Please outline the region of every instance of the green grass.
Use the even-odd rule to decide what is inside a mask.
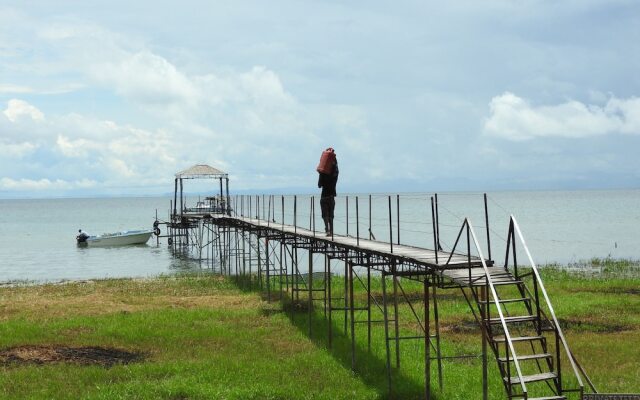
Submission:
[[[386,357],[383,324],[374,324],[370,352],[368,349],[366,324],[356,324],[355,372],[351,371],[351,352],[350,329],[344,330],[344,312],[332,312],[332,347],[328,342],[329,323],[324,314],[322,301],[315,301],[315,311],[309,319],[304,292],[300,303],[267,302],[263,293],[247,289],[245,283],[204,274],[137,280],[120,279],[50,285],[25,285],[0,288],[0,349],[26,345],[102,346],[143,353],[144,361],[109,368],[62,363],[46,364],[4,364],[0,373],[0,397],[38,399],[366,399],[387,398]],[[601,392],[640,392],[640,276],[629,261],[603,260],[603,272],[597,275],[573,273],[561,268],[541,268],[546,288],[574,353]],[[481,350],[480,334],[467,304],[459,290],[438,290],[443,355],[478,355]],[[481,360],[475,357],[443,362],[443,391],[438,390],[436,362],[432,366],[433,393],[437,399],[481,399]],[[392,372],[392,398],[422,398],[424,388],[424,348],[422,340],[406,340],[400,345],[401,365]],[[400,300],[398,321],[401,335],[419,334],[420,328],[407,303]],[[495,361],[490,355],[490,399],[501,399],[505,397]],[[422,288],[419,283],[400,280],[419,315],[424,312],[419,300]],[[334,297],[344,292],[344,279],[335,276],[332,280]],[[360,285],[355,284],[356,307],[364,305],[367,297]],[[381,279],[374,276],[372,283],[373,297],[381,300]],[[366,320],[365,312],[357,312],[356,321]],[[375,308],[373,319],[382,319],[382,313]],[[344,306],[343,300],[334,300],[334,307]],[[395,364],[394,345],[390,349]]]

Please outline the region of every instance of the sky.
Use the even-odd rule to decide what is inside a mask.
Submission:
[[[318,190],[316,168],[322,149],[334,147],[340,166],[339,192],[550,190],[640,188],[640,2],[618,0],[350,1],[120,1],[65,0],[53,1],[3,0],[0,4],[0,198],[153,195],[172,192],[174,174],[195,164],[208,164],[230,173],[232,192],[276,192],[311,193]]]

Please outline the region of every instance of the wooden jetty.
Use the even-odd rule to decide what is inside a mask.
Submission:
[[[311,315],[319,309],[328,321],[328,340],[331,347],[335,313],[344,317],[344,331],[350,334],[352,368],[357,372],[355,326],[365,326],[370,351],[372,329],[382,323],[384,331],[388,393],[393,394],[392,370],[401,364],[400,341],[422,341],[424,350],[424,399],[432,399],[432,362],[439,387],[443,385],[443,360],[467,356],[446,356],[442,354],[438,309],[438,293],[443,290],[461,290],[481,331],[482,347],[480,357],[482,361],[483,399],[488,399],[488,365],[491,359],[497,363],[507,399],[557,400],[583,397],[585,390],[584,379],[592,393],[596,391],[569,348],[541,278],[514,217],[510,218],[503,265],[492,260],[486,195],[484,194],[486,241],[482,246],[471,222],[467,217],[460,226],[454,245],[446,251],[441,248],[437,196],[430,196],[433,250],[400,242],[400,196],[388,196],[388,241],[375,239],[371,230],[371,196],[368,196],[368,233],[362,236],[360,231],[359,196],[346,199],[346,219],[355,205],[355,232],[349,233],[349,221],[345,234],[326,234],[315,229],[316,201],[313,197],[299,201],[296,195],[286,208],[284,196],[229,196],[227,174],[206,166],[197,166],[176,175],[175,193],[167,222],[156,221],[155,226],[166,224],[168,241],[174,250],[206,262],[216,263],[220,273],[245,277],[244,282],[264,290],[269,301],[278,300],[304,305],[308,314],[308,336],[314,335]],[[187,207],[182,179],[219,179],[219,194],[209,197],[205,206]],[[410,335],[400,329],[399,301],[408,303],[420,333]],[[420,281],[422,288],[420,310],[413,305],[417,301],[408,297],[403,287],[403,280]],[[382,301],[378,301],[371,293],[371,274],[382,276]],[[353,295],[354,285],[362,285],[368,298],[359,305]],[[344,290],[336,294],[331,282],[344,278]],[[344,267],[342,276],[332,278],[332,268],[337,264]],[[303,216],[298,207],[303,203],[307,204],[304,228],[300,222]],[[382,320],[374,320],[372,311],[382,315]],[[393,217],[394,199],[396,211],[395,224]],[[358,318],[355,313],[366,315],[366,319]],[[524,256],[515,252],[524,249]]]

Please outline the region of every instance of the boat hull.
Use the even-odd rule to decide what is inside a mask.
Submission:
[[[123,232],[111,235],[92,236],[86,239],[86,244],[91,247],[97,247],[118,246],[139,244],[143,244],[147,242],[153,233],[153,230],[135,231]]]

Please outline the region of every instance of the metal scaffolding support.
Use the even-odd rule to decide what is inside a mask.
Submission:
[[[357,196],[350,204],[355,207],[355,221],[351,220],[352,234],[326,236],[315,231],[315,198],[311,197],[308,206],[309,228],[298,225],[307,217],[298,214],[298,197],[294,195],[287,211],[284,196],[279,200],[274,196],[235,196],[232,208],[227,174],[212,175],[220,181],[220,194],[201,207],[186,207],[182,180],[195,178],[194,171],[176,174],[174,199],[171,205],[166,237],[175,254],[196,255],[202,264],[221,274],[235,276],[243,286],[264,291],[268,301],[281,301],[289,307],[292,314],[299,310],[307,311],[307,333],[309,337],[326,334],[314,331],[314,322],[320,313],[326,321],[328,347],[333,347],[335,330],[339,329],[350,342],[351,368],[358,371],[357,330],[366,325],[366,351],[371,352],[373,329],[383,324],[387,383],[390,396],[393,392],[393,371],[401,368],[402,342],[413,341],[424,347],[424,399],[432,399],[432,368],[436,368],[438,387],[441,391],[444,385],[443,361],[453,358],[469,358],[469,355],[443,355],[437,295],[442,290],[461,290],[482,332],[482,399],[488,399],[488,366],[490,351],[497,362],[507,398],[532,398],[529,383],[535,380],[547,382],[545,399],[566,399],[567,392],[583,393],[582,372],[569,350],[539,276],[513,216],[510,223],[505,264],[498,267],[491,258],[484,257],[471,222],[465,218],[452,249],[443,251],[441,244],[437,196],[424,198],[431,206],[433,249],[403,244],[400,239],[400,196],[387,196],[389,240],[377,240],[372,232],[371,199],[369,195],[368,232],[361,238],[359,200]],[[511,287],[520,292],[522,303],[527,314],[521,317],[508,314],[505,308],[506,297],[499,290]],[[530,264],[526,275],[517,263],[515,241],[524,245]],[[569,388],[562,378],[561,361],[571,367],[577,386]],[[418,300],[405,290],[405,281],[419,282],[421,288]],[[490,256],[489,221],[485,195],[486,249]],[[534,330],[531,336],[520,335],[523,325],[512,326],[516,323],[530,323]],[[372,276],[380,276],[381,299],[372,289]],[[532,350],[526,355],[515,343],[530,340]],[[520,368],[530,359],[540,360],[534,375],[529,366]],[[532,290],[524,284],[527,277],[534,282]],[[365,295],[356,298],[354,286]],[[346,212],[346,232],[350,225],[348,212]],[[406,325],[415,326],[415,331],[408,331]],[[348,197],[344,206],[349,207]]]

